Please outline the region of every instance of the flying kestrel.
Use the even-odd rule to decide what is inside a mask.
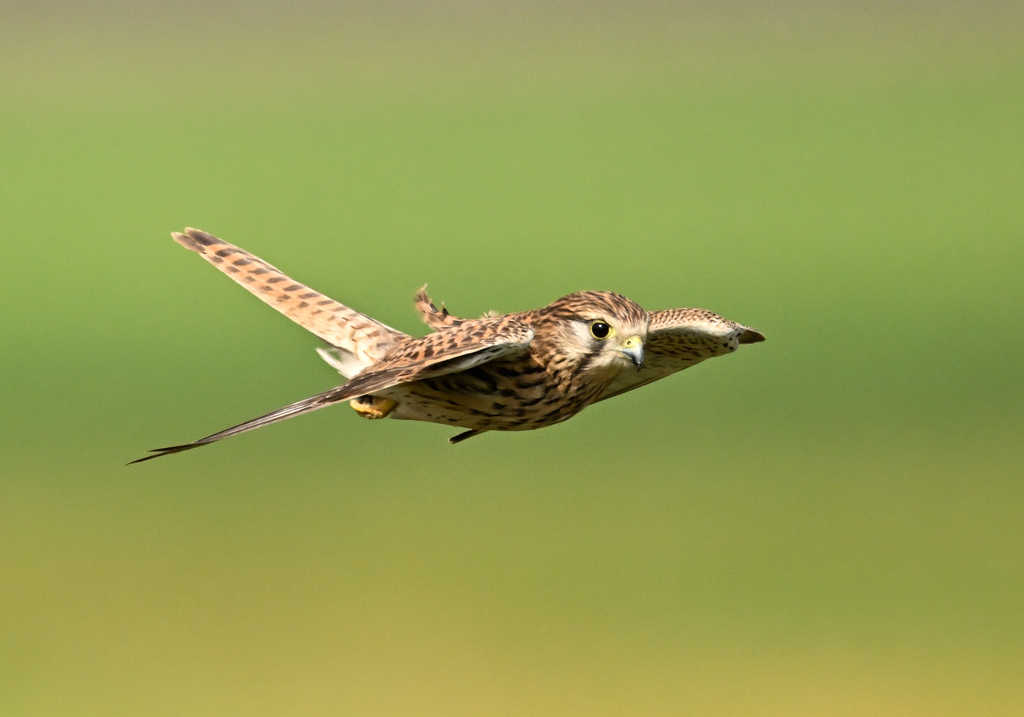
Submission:
[[[197,253],[274,308],[329,343],[330,348],[317,351],[349,381],[340,386],[191,443],[158,449],[135,463],[191,449],[347,400],[362,417],[426,421],[468,429],[448,440],[453,444],[487,431],[531,430],[566,421],[592,403],[619,395],[709,359],[734,352],[739,345],[764,341],[763,334],[702,309],[672,309],[649,313],[628,298],[611,292],[579,292],[568,295],[539,310],[466,320],[437,309],[423,288],[417,295],[415,305],[434,332],[420,339],[408,336],[300,284],[256,256],[204,232],[192,228],[171,235],[179,244]]]

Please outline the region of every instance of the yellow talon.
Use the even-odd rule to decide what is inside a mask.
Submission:
[[[392,412],[397,405],[396,401],[387,398],[366,395],[368,396],[361,396],[350,401],[351,407],[361,416],[370,420],[385,418]]]

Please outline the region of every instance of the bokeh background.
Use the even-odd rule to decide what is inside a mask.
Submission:
[[[1019,715],[1024,704],[1024,331],[1024,7],[1020,3],[722,2],[450,2],[315,3],[4,2],[0,22],[0,217],[3,221],[0,314],[0,713],[7,715]],[[304,282],[408,332],[425,332],[410,307],[423,282],[457,314],[532,309],[574,289],[616,289],[650,309],[700,305],[762,330],[769,340],[591,409],[544,432],[484,436],[452,448],[441,426],[364,421],[342,406],[186,454],[125,469],[148,448],[190,440],[333,386],[339,379],[312,351],[319,343],[168,238],[193,225],[246,247]]]

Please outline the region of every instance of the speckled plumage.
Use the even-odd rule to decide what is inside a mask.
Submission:
[[[675,309],[649,313],[626,297],[610,292],[578,292],[561,298],[539,310],[467,320],[437,309],[423,287],[416,297],[416,307],[434,332],[420,339],[408,336],[297,283],[266,262],[233,245],[193,228],[171,236],[181,245],[196,252],[273,307],[329,343],[331,348],[320,354],[350,380],[340,386],[191,443],[156,450],[134,463],[194,448],[346,400],[363,417],[427,421],[468,429],[450,440],[454,443],[486,431],[532,430],[567,420],[590,404],[639,387],[707,359],[734,352],[739,344],[764,341],[762,334],[702,309]]]

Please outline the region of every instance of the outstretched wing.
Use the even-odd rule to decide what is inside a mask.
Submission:
[[[265,302],[342,352],[341,370],[349,378],[381,358],[406,335],[317,292],[293,280],[268,263],[240,248],[199,230],[187,228],[184,233],[172,233],[172,237],[184,247],[198,253],[205,259]]]
[[[711,358],[732,353],[742,344],[756,343],[766,340],[760,332],[729,320],[704,309],[683,308],[651,312],[650,326],[644,348],[644,360],[641,369],[623,371],[597,400],[604,400],[640,387]]]
[[[421,339],[407,339],[382,359],[343,385],[284,407],[268,414],[186,444],[157,449],[151,455],[131,462],[137,463],[195,448],[360,396],[379,392],[400,384],[466,370],[500,357],[507,357],[527,350],[533,336],[532,328],[511,316],[496,319],[469,321],[459,328],[429,335]]]

